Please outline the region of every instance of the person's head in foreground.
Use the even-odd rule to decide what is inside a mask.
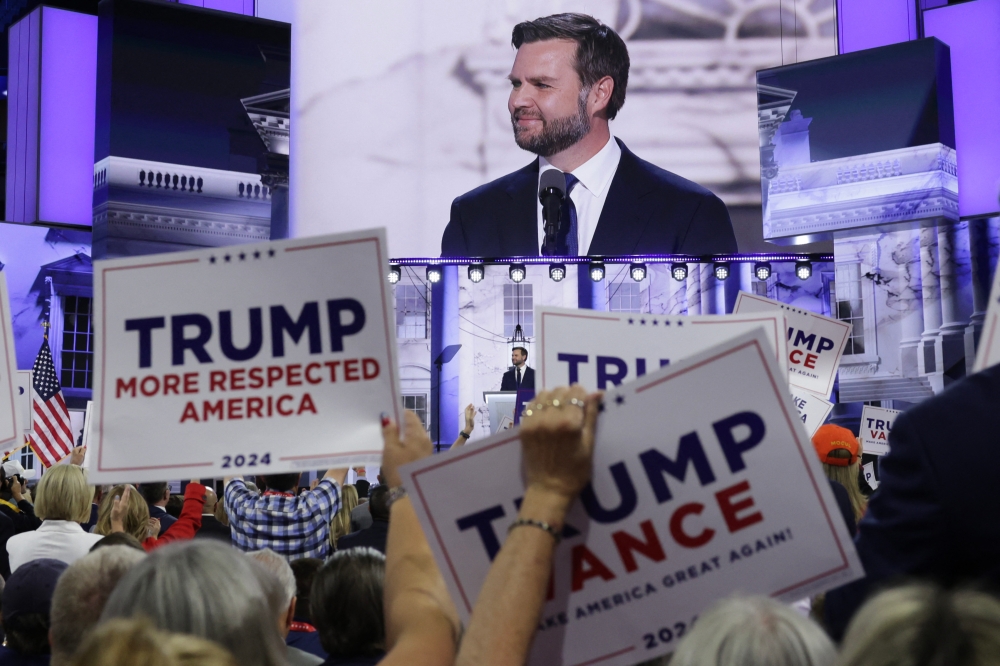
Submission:
[[[287,637],[294,619],[296,606],[296,581],[292,570],[288,562],[282,557],[269,548],[245,554],[258,565],[265,569],[276,581],[277,585],[272,587],[270,600],[272,611],[276,617],[279,632],[283,639]]]
[[[856,520],[860,520],[864,513],[867,505],[867,500],[861,492],[858,481],[860,462],[862,452],[859,441],[849,429],[832,424],[824,424],[817,430],[812,439],[816,451],[822,463],[826,476],[844,486],[848,493]]]
[[[124,545],[102,547],[73,563],[60,578],[52,598],[50,639],[53,665],[67,664],[88,633],[95,627],[110,595],[120,579],[136,564],[146,557],[144,550]]]
[[[870,599],[852,619],[843,643],[838,666],[981,666],[1000,664],[1000,601],[993,596],[977,591],[947,591],[929,584],[918,584],[887,590]]]
[[[7,647],[25,657],[50,654],[49,638],[51,602],[58,580],[68,566],[65,562],[53,559],[36,559],[23,564],[7,579],[0,602]]]
[[[84,523],[89,522],[91,511],[91,503],[94,493],[94,488],[88,485],[86,472],[76,465],[63,464],[53,466],[43,475],[36,488],[34,509],[37,517],[42,520],[53,520]]]
[[[786,605],[764,596],[730,598],[718,602],[698,618],[689,632],[680,642],[670,662],[671,666],[828,666],[834,663],[836,652],[833,644],[821,628]]]
[[[629,55],[624,41],[609,27],[587,15],[564,13],[519,23],[512,31],[512,45],[518,50],[509,77],[512,87],[508,103],[516,143],[521,149],[549,158],[591,137],[607,142],[607,122],[615,117],[624,103],[629,71]]]
[[[313,623],[319,633],[322,646],[331,657],[340,659],[370,657],[377,658],[385,651],[385,626],[383,610],[383,587],[385,568],[385,556],[371,548],[356,548],[334,553],[314,576],[311,594],[310,606]]]
[[[98,518],[94,532],[106,536],[112,534],[111,513],[116,498],[120,498],[120,502],[126,502],[126,509],[123,519],[123,524],[125,532],[133,536],[142,544],[149,536],[149,506],[144,498],[134,487],[127,485],[118,485],[103,497],[98,509]]]
[[[285,645],[278,631],[271,600],[278,595],[276,579],[241,553],[224,544],[208,540],[195,540],[168,545],[156,550],[137,565],[120,581],[106,604],[101,621],[145,615],[161,630],[210,638],[231,651],[241,666],[277,666],[285,664]]]
[[[239,666],[232,654],[217,643],[190,635],[163,632],[155,629],[145,617],[133,620],[118,619],[103,623],[83,643],[73,662],[73,666]]]

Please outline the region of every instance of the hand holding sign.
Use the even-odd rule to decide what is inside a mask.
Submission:
[[[398,470],[402,466],[429,456],[433,453],[433,445],[429,436],[418,416],[407,409],[404,413],[404,438],[400,439],[400,429],[398,424],[392,422],[384,418],[382,430],[384,445],[381,466],[381,470],[389,487],[398,487],[403,485]]]

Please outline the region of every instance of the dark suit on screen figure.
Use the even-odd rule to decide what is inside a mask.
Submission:
[[[533,369],[525,365],[527,358],[527,350],[522,347],[515,347],[512,351],[512,359],[513,367],[503,374],[500,391],[534,390],[534,373]]]
[[[637,157],[623,142],[611,135],[609,124],[624,102],[630,63],[626,46],[615,32],[590,17],[566,13],[516,25],[511,41],[518,51],[509,77],[512,87],[508,105],[517,145],[539,157],[523,168],[455,198],[442,240],[442,256],[495,257],[554,255],[613,255],[667,253],[702,255],[736,253],[737,244],[726,205],[709,190]],[[566,196],[560,210],[560,232],[555,242],[547,243],[538,191],[541,174],[553,168],[566,174]]]

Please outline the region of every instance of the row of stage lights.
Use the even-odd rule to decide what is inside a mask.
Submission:
[[[600,282],[605,278],[606,268],[603,261],[591,261],[588,267],[590,278],[595,282]],[[795,275],[801,280],[808,280],[812,275],[812,263],[807,260],[800,260],[795,263]],[[770,278],[772,271],[771,262],[755,262],[753,272],[758,280],[764,281]],[[629,275],[635,282],[640,282],[647,277],[647,268],[645,263],[631,263],[629,267]],[[480,263],[468,265],[468,279],[474,283],[481,282],[485,276],[485,264]],[[685,281],[688,276],[688,263],[671,263],[670,274],[676,281]],[[526,277],[526,264],[510,264],[509,269],[509,277],[515,283],[521,283]],[[549,277],[556,282],[563,280],[567,273],[566,264],[554,263],[549,265]],[[440,282],[443,276],[442,266],[431,265],[426,267],[426,280],[433,284]],[[715,262],[713,266],[716,280],[726,280],[730,275],[730,266],[728,262]],[[391,284],[396,284],[401,279],[401,268],[396,265],[390,265],[388,280]]]

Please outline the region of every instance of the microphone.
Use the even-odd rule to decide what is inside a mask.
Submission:
[[[565,196],[566,188],[565,174],[557,169],[550,169],[542,172],[539,181],[539,199],[542,205],[543,218],[545,234],[545,240],[543,244],[543,250],[554,248],[561,224],[560,215],[562,203]]]

